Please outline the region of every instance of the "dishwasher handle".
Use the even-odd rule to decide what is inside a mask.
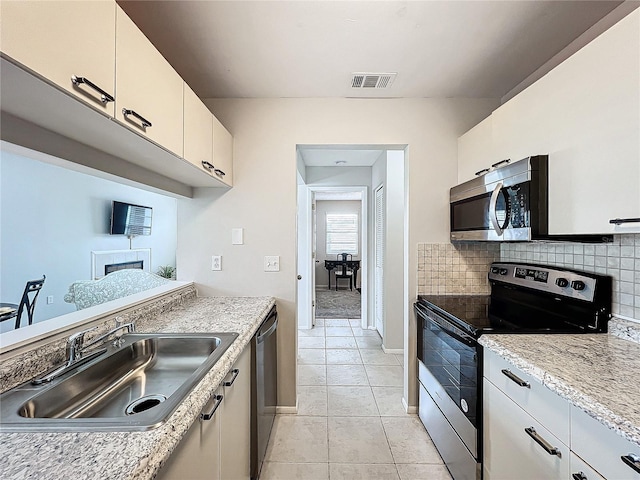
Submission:
[[[259,332],[256,340],[258,344],[262,344],[266,339],[274,333],[277,327],[278,323],[277,313],[274,310],[273,313],[269,315],[269,317],[264,321],[265,325],[269,321],[270,317],[274,319],[272,325],[263,333]]]

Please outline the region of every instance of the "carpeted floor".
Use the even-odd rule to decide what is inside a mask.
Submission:
[[[316,289],[316,318],[338,318],[342,319],[357,318],[361,318],[361,294],[356,290],[329,290],[325,288]]]

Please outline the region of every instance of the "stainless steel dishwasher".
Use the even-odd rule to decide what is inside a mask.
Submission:
[[[251,479],[257,480],[262,466],[275,416],[277,403],[277,328],[278,320],[275,305],[262,323],[252,341],[252,360],[253,366],[252,391],[252,409],[251,424],[252,428],[251,443]]]

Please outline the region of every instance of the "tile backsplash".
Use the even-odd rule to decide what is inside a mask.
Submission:
[[[421,243],[418,246],[418,269],[417,276],[418,294],[489,294],[490,290],[487,277],[489,267],[492,262],[499,260],[500,254],[500,245],[493,243],[449,243],[443,244]]]
[[[640,320],[640,234],[626,234],[624,235],[614,235],[614,243],[602,244],[569,243],[565,242],[557,243],[536,242],[530,243],[501,243],[500,248],[500,260],[505,261],[526,262],[544,264],[613,276],[613,313],[638,320]]]
[[[614,235],[612,244],[593,244],[562,242],[500,243],[469,242],[440,244],[424,243],[418,244],[418,267],[417,276],[418,294],[490,294],[490,289],[487,278],[487,274],[490,264],[495,261],[529,262],[609,275],[613,277],[613,313],[619,315],[640,321],[640,234]]]

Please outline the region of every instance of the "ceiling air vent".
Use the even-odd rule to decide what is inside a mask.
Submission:
[[[357,89],[385,89],[391,87],[396,77],[397,73],[352,73],[351,87]]]

